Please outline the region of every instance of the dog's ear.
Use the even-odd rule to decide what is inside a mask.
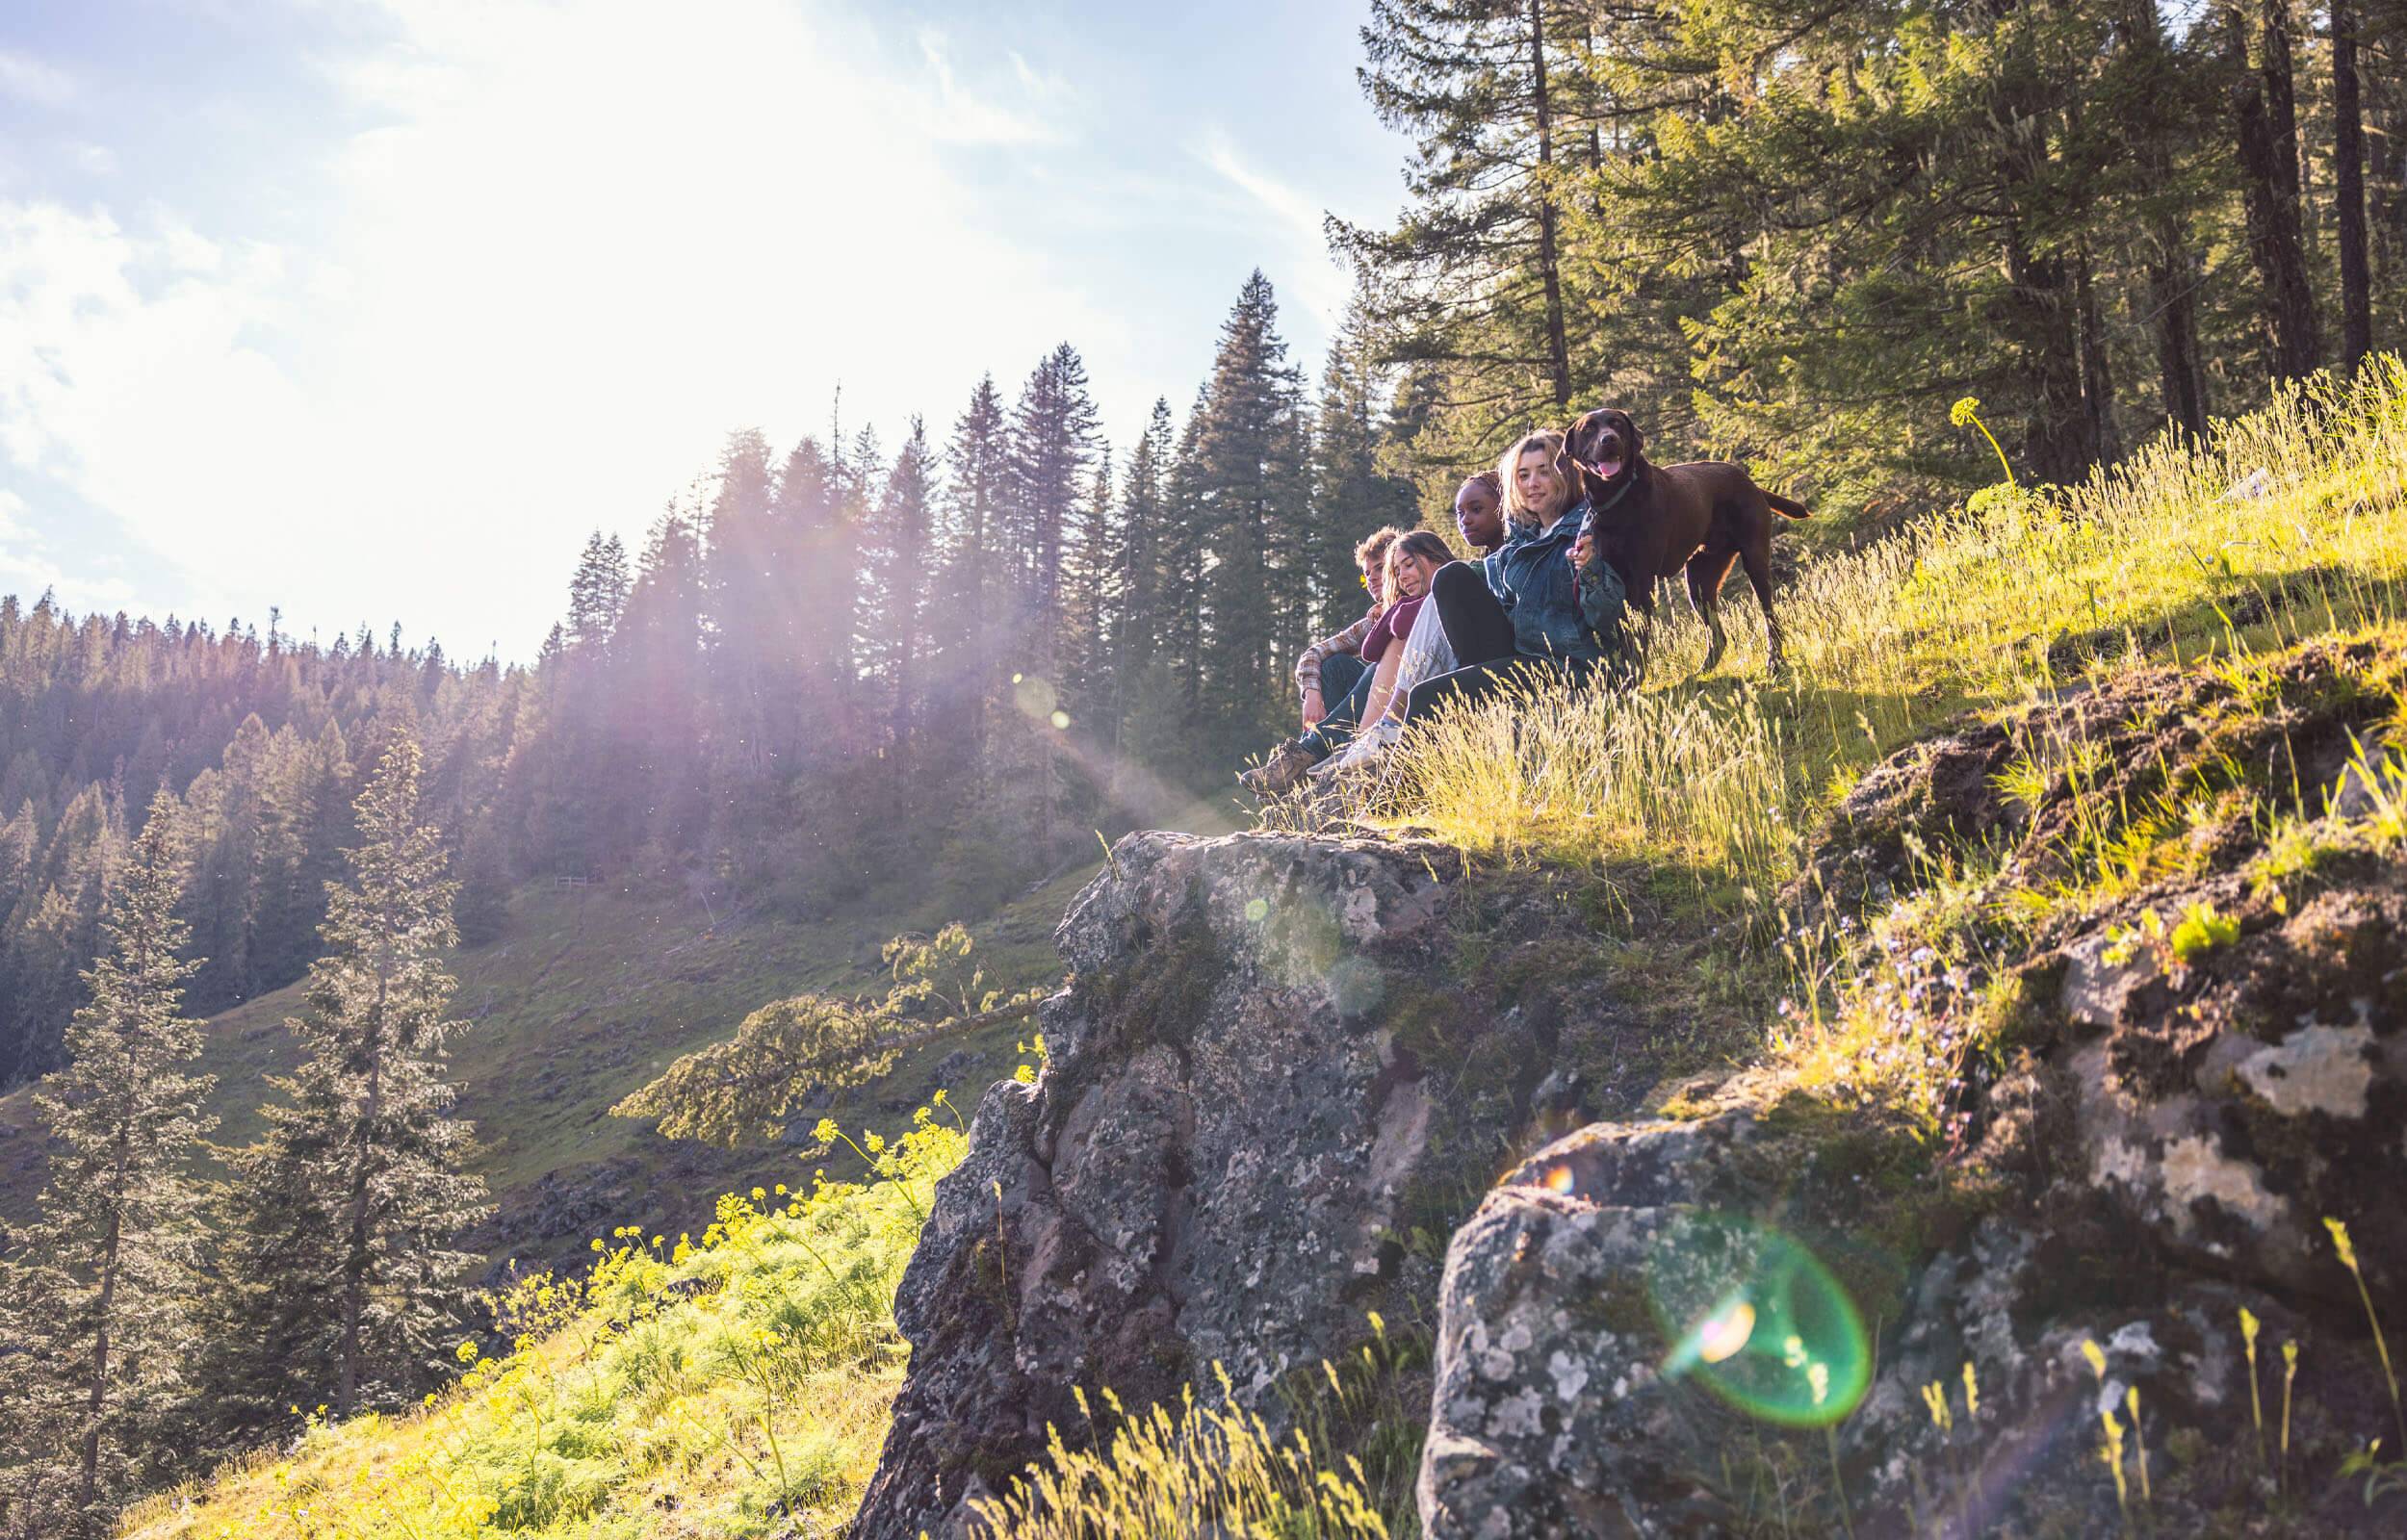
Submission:
[[[1562,433],[1563,444],[1556,457],[1557,474],[1564,478],[1574,502],[1591,494],[1591,476],[1579,458],[1580,434],[1592,413],[1574,420]]]
[[[1617,413],[1620,426],[1626,434],[1627,452],[1633,463],[1640,457],[1643,444],[1643,435],[1634,421],[1625,413]]]

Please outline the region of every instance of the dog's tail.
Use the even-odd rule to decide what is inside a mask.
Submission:
[[[1803,503],[1780,495],[1767,492],[1765,498],[1768,505],[1788,519],[1802,519],[1810,517],[1809,511]]]

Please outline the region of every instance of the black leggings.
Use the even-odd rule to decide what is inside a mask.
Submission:
[[[1407,725],[1427,719],[1429,713],[1446,704],[1475,702],[1499,689],[1521,673],[1511,620],[1487,585],[1484,570],[1476,563],[1456,561],[1439,570],[1431,582],[1429,609],[1434,609],[1458,664],[1454,671],[1421,681],[1409,692],[1403,717]]]

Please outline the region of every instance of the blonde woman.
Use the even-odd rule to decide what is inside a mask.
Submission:
[[[1431,711],[1485,698],[1515,678],[1578,682],[1603,670],[1611,677],[1625,677],[1630,654],[1623,621],[1626,600],[1617,574],[1602,561],[1582,574],[1570,557],[1586,505],[1574,500],[1558,432],[1527,434],[1507,451],[1497,466],[1509,533],[1504,547],[1480,564],[1455,562],[1434,575],[1427,605],[1441,626],[1459,667],[1411,687],[1404,715],[1408,723],[1424,720]]]

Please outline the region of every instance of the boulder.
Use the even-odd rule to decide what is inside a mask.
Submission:
[[[1593,1037],[1618,1019],[1607,990],[1508,998],[1462,988],[1455,945],[1466,887],[1463,856],[1436,844],[1252,834],[1213,839],[1148,833],[1125,837],[1056,933],[1073,978],[1042,1012],[1047,1062],[1033,1085],[999,1084],[979,1104],[965,1163],[944,1180],[895,1305],[913,1354],[887,1445],[853,1532],[869,1540],[966,1533],[974,1499],[997,1491],[1043,1452],[1049,1424],[1074,1446],[1090,1433],[1072,1390],[1110,1388],[1133,1410],[1193,1390],[1210,1399],[1224,1371],[1242,1403],[1278,1422],[1281,1388],[1369,1341],[1368,1315],[1429,1320],[1443,1235],[1526,1146],[1533,1100],[1566,1035]],[[1585,926],[1562,905],[1506,895],[1485,918],[1491,945]],[[1558,1079],[1548,1097],[1568,1106],[1576,1083]]]
[[[1597,1122],[1536,1153],[1490,1192],[1449,1245],[1418,1502],[1431,1540],[1574,1534],[1710,1535],[1764,1529],[1876,1534],[2407,1533],[2407,1492],[2333,1474],[2369,1440],[2398,1441],[2386,1373],[2333,1219],[2388,1325],[2407,1328],[2407,849],[2378,821],[2380,798],[2316,798],[2397,696],[2369,649],[2334,643],[2299,649],[2260,678],[2147,672],[1912,748],[1876,770],[1837,812],[1808,869],[1814,898],[1863,919],[1869,1057],[1972,1043],[1938,1127],[1773,1067],[1676,1097],[1680,1120]],[[1698,1345],[1744,1332],[1775,1245],[1814,1256],[1852,1306],[1877,1368],[1842,1419],[1799,1413],[1811,1371],[1838,1373],[1848,1353],[1798,1343],[1784,1409],[1739,1396]],[[2082,795],[2142,810],[2184,798],[2185,843],[2136,884],[2095,884],[2021,931],[1993,924],[2016,894],[2080,876]],[[1978,847],[1998,876],[1951,907],[1908,909],[1935,861]],[[1700,1233],[1778,1238],[1722,1252],[1708,1287],[1666,1289],[1667,1262],[1707,1255]],[[2298,1346],[2287,1476],[2278,1473],[2286,1342]],[[1933,954],[1943,922],[1988,926],[1953,964]],[[2079,779],[2001,771],[2025,758],[2077,761]],[[2122,1490],[2100,1450],[2121,1439]],[[2241,1312],[2262,1323],[2252,1370]]]

